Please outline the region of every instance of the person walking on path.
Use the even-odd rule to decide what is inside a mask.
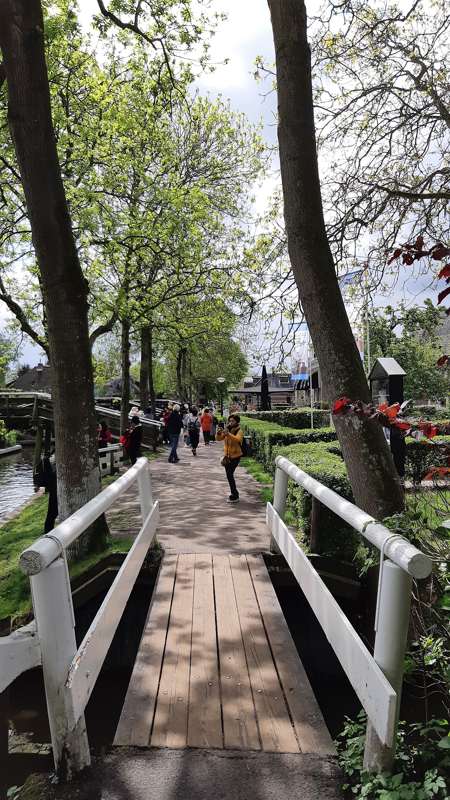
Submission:
[[[137,458],[141,457],[142,429],[142,425],[139,416],[133,416],[131,420],[131,424],[128,430],[128,434],[126,448],[132,465],[136,464]]]
[[[198,417],[198,412],[196,407],[192,407],[191,411],[188,417],[187,429],[189,440],[193,455],[196,456],[199,443],[200,433],[200,421]]]
[[[211,414],[208,408],[205,408],[202,414],[200,419],[201,429],[202,429],[205,446],[208,446],[210,442],[213,419]]]
[[[183,420],[181,415],[179,406],[175,404],[168,420],[167,427],[167,432],[169,437],[171,449],[168,459],[169,463],[177,463],[179,460],[177,453],[177,449],[179,440],[180,433],[183,428]]]
[[[213,410],[212,415],[212,424],[210,438],[211,436],[211,442],[214,442],[215,440],[216,435],[217,431],[217,426],[219,421]]]
[[[163,429],[163,444],[169,444],[170,440],[168,432],[168,422],[172,411],[171,406],[167,405],[164,410],[162,415]]]
[[[239,501],[239,493],[237,489],[234,474],[242,456],[242,445],[244,437],[243,431],[240,428],[240,418],[238,414],[229,415],[228,422],[226,427],[219,423],[216,438],[219,441],[224,441],[224,456],[221,463],[224,466],[230,489],[230,494],[227,502],[236,503]]]

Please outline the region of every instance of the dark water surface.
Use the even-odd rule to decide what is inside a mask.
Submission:
[[[24,448],[20,451],[11,455],[0,457],[0,523],[5,520],[8,514],[12,512],[28,499],[33,496],[34,492],[33,479],[33,447],[29,448]]]

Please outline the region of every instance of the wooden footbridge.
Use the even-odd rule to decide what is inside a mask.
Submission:
[[[0,390],[0,418],[7,420],[16,428],[33,427],[50,436],[53,426],[53,402],[50,394],[39,392],[24,392],[16,390]],[[108,406],[104,406],[97,400],[95,407],[95,411],[98,422],[105,420],[113,433],[118,437],[120,432],[120,412]],[[143,445],[156,449],[160,436],[161,424],[157,421],[142,417],[143,431]]]
[[[366,767],[385,769],[393,753],[409,613],[412,577],[426,577],[432,568],[428,557],[283,458],[277,458],[274,504],[268,504],[265,520],[256,503],[245,500],[249,477],[242,479],[242,503],[229,507],[215,494],[216,519],[226,519],[220,542],[215,538],[213,514],[208,521],[211,534],[198,538],[196,520],[202,520],[202,493],[209,475],[213,481],[220,454],[212,447],[201,450],[198,459],[189,461],[185,450],[180,465],[151,463],[159,499],[154,499],[148,461],[141,459],[88,504],[21,555],[20,566],[30,576],[36,623],[0,641],[0,692],[24,670],[42,663],[55,764],[59,773],[69,777],[91,763],[83,714],[140,568],[157,534],[165,550],[114,742],[121,768],[114,774],[124,776],[137,746],[146,759],[149,787],[153,780],[151,769],[174,769],[173,753],[184,751],[190,764],[195,753],[241,754],[249,773],[258,775],[258,766],[269,775],[289,767],[301,786],[312,781],[314,794],[299,793],[298,797],[339,797],[336,771],[332,772],[333,744],[290,633],[261,553],[272,543],[283,553],[368,715]],[[369,652],[282,520],[290,478],[349,523],[382,552],[374,654]],[[133,546],[79,647],[75,639],[73,610],[65,556],[66,548],[99,516],[137,486],[143,522]],[[190,535],[177,537],[174,525],[164,527],[164,517],[174,512],[174,486],[187,501],[176,509],[181,522],[189,520]],[[208,786],[218,785],[217,760],[205,776],[205,790],[192,796],[210,797]],[[148,797],[131,789],[132,773],[128,788],[104,797]],[[245,528],[256,516],[258,523],[249,541],[245,539]],[[151,797],[176,797],[163,784]],[[106,780],[112,761],[99,766]],[[313,782],[327,772],[327,785]],[[165,481],[158,482],[158,469],[164,468]],[[276,796],[261,789],[257,797]],[[152,753],[166,753],[156,762]],[[244,535],[233,539],[235,527]],[[190,494],[188,487],[200,487],[199,491]]]

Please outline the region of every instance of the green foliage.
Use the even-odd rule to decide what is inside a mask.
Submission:
[[[6,375],[17,355],[17,346],[4,332],[0,332],[0,387],[4,387]]]
[[[442,352],[442,346],[437,335],[437,330],[443,321],[442,312],[432,304],[430,300],[426,300],[423,308],[417,307],[406,308],[403,303],[394,309],[390,306],[372,311],[369,322],[372,354],[373,358],[388,356],[395,358],[406,372],[404,383],[405,398],[415,400],[423,398],[440,401],[448,395],[448,371],[437,367],[436,363]]]
[[[267,422],[275,423],[288,428],[303,429],[311,429],[311,412],[309,408],[297,408],[292,410],[270,411],[248,412],[247,416],[252,419],[255,418]],[[322,428],[330,424],[330,411],[314,409],[313,414],[314,428]]]
[[[273,452],[275,447],[286,446],[296,443],[321,442],[329,442],[336,441],[336,434],[334,428],[320,428],[312,430],[296,429],[289,427],[284,427],[274,422],[268,422],[257,419],[253,416],[241,416],[241,423],[246,435],[250,436],[253,450],[257,459],[262,463],[269,472],[274,473],[274,457]]]
[[[22,510],[18,516],[3,525],[0,530],[0,621],[10,617],[13,628],[19,626],[31,611],[31,600],[29,578],[18,568],[18,563],[21,552],[33,543],[43,532],[48,503],[48,496],[44,495],[33,500],[33,502]],[[111,553],[127,553],[133,543],[132,538],[118,540],[108,541],[106,548],[101,552],[89,555],[84,559],[74,562],[69,565],[71,577],[76,577],[99,562],[107,555]]]
[[[431,441],[427,440],[423,440],[417,441],[407,436],[406,443],[406,447],[405,470],[406,478],[411,480],[415,483],[420,483],[431,467],[447,466],[450,444],[450,436],[439,436]]]
[[[343,787],[348,797],[361,798],[372,800],[448,800],[446,779],[450,765],[450,728],[447,720],[431,719],[427,724],[399,722],[397,751],[392,773],[370,774],[363,771],[363,759],[366,723],[366,715],[361,711],[356,720],[346,719],[345,726],[337,741],[338,758],[347,780]]]
[[[432,421],[438,421],[441,425],[446,423],[450,425],[450,409],[446,408],[438,408],[434,406],[423,406],[414,404],[412,407],[411,412],[408,412],[410,417],[411,416],[415,418],[419,417],[422,419]]]
[[[295,444],[288,447],[277,447],[273,449],[273,458],[281,455],[287,458],[304,471],[346,499],[354,502],[353,496],[344,461],[337,453],[333,443],[314,442],[306,444]],[[361,538],[352,528],[323,506],[321,510],[320,535],[321,552],[325,555],[335,556],[346,561],[352,561]],[[292,481],[288,482],[288,507],[302,538],[309,538],[312,502],[311,495]]]
[[[17,440],[17,431],[8,429],[4,421],[5,420],[0,419],[0,447],[6,448],[15,445]]]

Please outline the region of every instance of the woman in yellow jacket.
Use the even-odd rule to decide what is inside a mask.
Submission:
[[[240,419],[239,415],[230,415],[228,419],[228,423],[226,427],[218,427],[215,440],[224,441],[224,456],[221,462],[225,469],[230,488],[230,495],[227,502],[236,504],[239,500],[239,493],[237,489],[234,474],[242,455],[242,444],[244,435],[240,427]]]

